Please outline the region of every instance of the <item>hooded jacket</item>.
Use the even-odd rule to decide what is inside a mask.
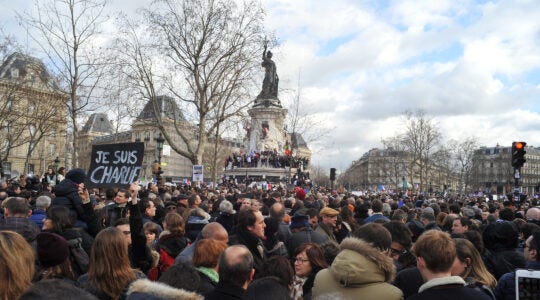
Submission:
[[[56,206],[64,206],[68,208],[73,219],[74,220],[78,219],[81,220],[86,221],[85,218],[82,200],[78,193],[78,187],[77,183],[67,178],[55,186],[54,192],[56,197],[52,199],[51,207]]]
[[[132,283],[127,293],[128,295],[127,300],[137,300],[141,299],[148,300],[152,299],[169,300],[203,300],[204,297],[196,293],[187,291],[182,289],[178,289],[159,282],[153,282],[149,280],[145,279],[140,279]]]
[[[362,240],[355,238],[346,238],[340,245],[341,251],[336,257],[333,263],[329,268],[319,271],[315,279],[313,290],[313,295],[314,299],[323,295],[333,295],[340,296],[344,299],[352,299],[375,300],[383,299],[388,300],[398,300],[403,299],[403,292],[396,287],[390,284],[395,274],[393,263],[391,258]]]

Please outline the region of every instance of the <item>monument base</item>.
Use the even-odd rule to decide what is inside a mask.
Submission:
[[[238,168],[228,169],[224,171],[224,174],[227,179],[235,180],[239,183],[246,183],[246,177],[248,183],[255,182],[261,182],[265,181],[270,183],[274,183],[289,182],[290,177],[297,173],[297,168],[267,168],[263,167],[249,168],[244,168],[240,167]]]

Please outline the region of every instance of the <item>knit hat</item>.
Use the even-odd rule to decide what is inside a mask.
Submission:
[[[84,183],[86,179],[86,174],[84,170],[82,169],[72,169],[66,174],[65,178],[70,180],[78,184]]]
[[[306,198],[306,194],[304,190],[302,188],[298,187],[295,190],[295,194],[296,198],[301,199],[299,200],[304,200]]]
[[[309,229],[310,225],[310,224],[308,220],[308,215],[296,214],[291,218],[290,226],[289,226],[291,230],[297,228],[308,227]]]
[[[69,250],[67,242],[63,237],[57,234],[48,232],[43,232],[38,234],[36,238],[37,246],[37,252],[39,261],[42,267],[46,268],[53,267],[62,263],[68,258],[69,254]]]

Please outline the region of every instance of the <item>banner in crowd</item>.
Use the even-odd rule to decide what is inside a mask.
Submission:
[[[93,145],[90,166],[87,175],[87,181],[85,184],[90,188],[94,187],[99,188],[129,187],[130,184],[138,180],[142,164],[144,153],[144,143],[139,142],[133,143],[112,144],[100,145]]]

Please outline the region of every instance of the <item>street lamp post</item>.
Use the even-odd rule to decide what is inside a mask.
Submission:
[[[163,172],[161,169],[161,160],[164,143],[164,138],[163,138],[161,133],[159,133],[159,135],[156,139],[155,137],[156,142],[156,146],[158,151],[158,168],[156,176],[156,179],[158,183],[159,186],[162,178],[161,175]]]

